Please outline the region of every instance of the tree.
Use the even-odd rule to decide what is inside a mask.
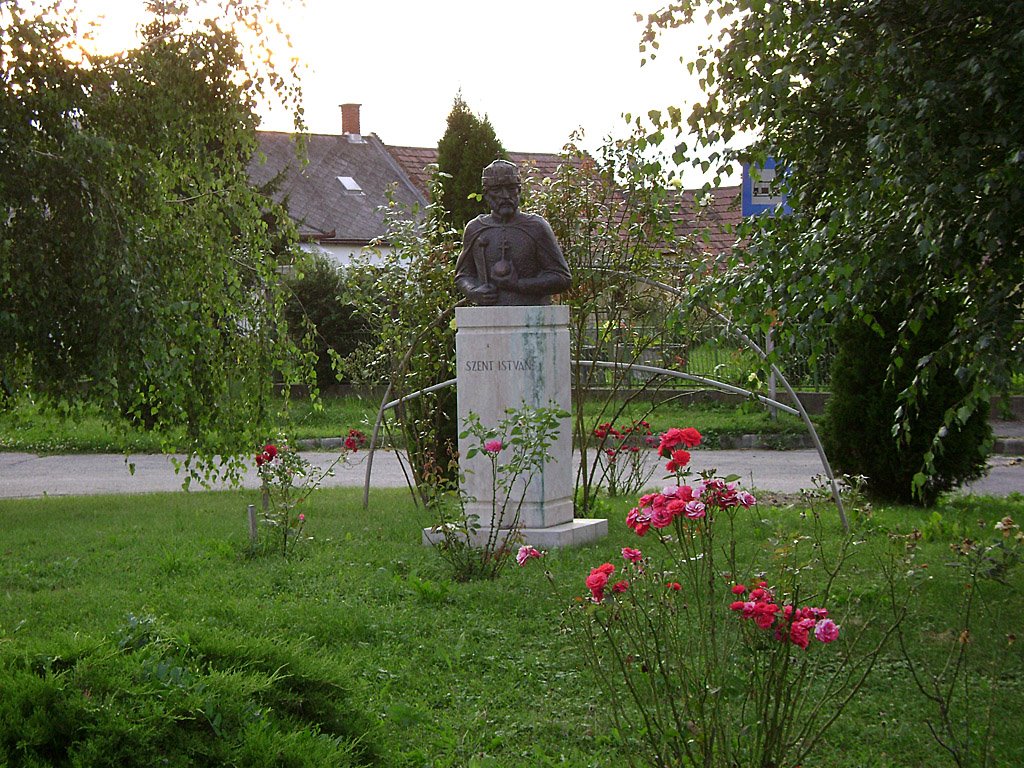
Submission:
[[[758,162],[771,155],[785,168],[784,181],[795,214],[785,217],[760,217],[747,226],[748,243],[725,282],[725,297],[745,321],[808,340],[808,354],[820,353],[825,323],[856,319],[883,333],[874,312],[901,313],[885,365],[889,382],[907,378],[892,415],[898,440],[907,445],[934,383],[949,371],[964,387],[964,394],[945,408],[939,425],[929,437],[913,482],[920,489],[935,470],[946,434],[965,425],[994,392],[1005,391],[1022,358],[1024,274],[1024,113],[1024,4],[1018,0],[848,0],[826,3],[748,0],[699,0],[677,3],[650,17],[641,49],[654,52],[659,32],[701,18],[722,17],[724,34],[702,47],[688,66],[700,79],[705,95],[685,113],[677,107],[656,120],[655,132],[692,130],[706,166],[727,170],[737,158]],[[916,338],[945,311],[953,317],[951,329],[930,348],[917,351]],[[729,151],[720,146],[750,133],[757,137],[749,147]]]
[[[154,20],[143,29],[144,44],[117,56],[99,58],[73,49],[73,14],[26,16],[17,3],[0,2],[0,122],[0,211],[4,212],[0,238],[0,367],[17,372],[31,392],[64,402],[91,402],[160,430],[185,427],[189,450],[208,457],[249,452],[264,427],[275,372],[289,382],[299,376],[299,357],[282,324],[283,292],[277,275],[295,237],[285,213],[248,184],[246,165],[256,149],[256,97],[283,84],[279,76],[252,63],[234,31],[210,19],[192,26],[183,7],[170,3],[148,4]],[[235,19],[245,22],[263,3],[225,2]]]
[[[418,497],[428,504],[440,500],[439,494],[458,486],[458,467],[455,389],[451,387],[417,396],[422,391],[455,377],[455,342],[454,309],[459,300],[454,283],[454,267],[461,245],[459,233],[449,228],[434,202],[424,211],[408,209],[391,200],[387,211],[387,242],[393,251],[388,259],[358,258],[344,270],[345,295],[370,331],[362,345],[346,361],[345,371],[356,383],[387,381],[390,399],[405,399],[396,410],[404,445],[410,460]],[[431,182],[431,200],[439,199],[439,180],[435,172]]]
[[[506,159],[506,154],[488,118],[474,115],[459,93],[455,98],[452,109],[447,119],[447,128],[438,145],[438,170],[442,175],[443,181],[440,204],[449,225],[460,233],[467,222],[486,211],[486,207],[480,195],[482,170],[495,159]]]
[[[356,307],[346,299],[346,280],[334,262],[325,256],[313,255],[300,271],[285,281],[290,292],[285,308],[285,316],[296,343],[301,345],[311,341],[316,358],[315,367],[317,386],[321,389],[338,383],[339,375],[337,361],[352,354],[368,333],[367,323],[357,314]]]

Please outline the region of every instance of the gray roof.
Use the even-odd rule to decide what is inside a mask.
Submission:
[[[258,137],[261,153],[249,163],[250,180],[259,188],[274,180],[270,195],[285,206],[298,226],[300,239],[328,244],[364,245],[386,236],[385,221],[381,208],[387,204],[389,188],[395,200],[408,210],[417,205],[421,211],[427,204],[427,166],[437,160],[437,148],[386,146],[374,133],[354,138],[349,134],[309,134],[306,138],[306,166],[296,155],[296,134],[259,130]],[[740,187],[717,188],[702,207],[695,202],[704,193],[694,190],[682,191],[674,216],[678,235],[695,236],[694,251],[716,256],[730,251],[736,245],[736,230],[742,218],[739,206]],[[552,176],[563,158],[556,154],[509,153],[509,157],[523,168],[532,168],[543,177]],[[360,189],[347,189],[339,177],[351,179]]]
[[[296,137],[292,133],[259,131],[258,138],[261,152],[249,163],[249,177],[258,188],[275,181],[269,192],[272,198],[284,204],[297,225],[301,239],[329,243],[365,244],[386,234],[381,207],[387,204],[389,188],[398,203],[408,208],[425,206],[427,202],[423,194],[415,187],[378,138],[372,134],[354,138],[349,135],[310,134],[306,138],[306,166],[296,154]],[[354,181],[358,189],[348,189],[339,177]]]

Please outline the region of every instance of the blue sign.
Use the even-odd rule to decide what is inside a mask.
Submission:
[[[762,166],[752,166],[748,163],[744,163],[742,169],[742,196],[741,200],[742,216],[747,217],[767,213],[772,216],[777,212],[784,214],[792,214],[792,208],[788,205],[786,195],[779,191],[782,179],[776,176],[777,170],[781,177],[782,169],[777,169],[774,158],[767,158]]]

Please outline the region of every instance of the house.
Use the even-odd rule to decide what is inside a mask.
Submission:
[[[305,164],[297,154],[296,137],[291,133],[258,131],[260,153],[249,165],[250,180],[258,187],[266,187],[273,198],[283,203],[297,226],[303,250],[321,253],[340,265],[348,264],[354,256],[368,253],[372,242],[383,259],[388,253],[386,224],[382,209],[392,199],[406,210],[422,210],[429,202],[429,166],[437,161],[437,148],[402,147],[386,145],[375,134],[363,135],[360,124],[360,104],[342,104],[342,134],[309,134],[305,140]],[[558,154],[510,152],[509,159],[544,176],[552,176],[561,160]]]
[[[741,203],[742,186],[737,185],[716,188],[706,192],[702,190],[681,190],[679,205],[674,212],[675,230],[678,236],[692,238],[691,255],[698,257],[709,266],[722,263],[737,243],[739,226],[742,220]]]
[[[429,203],[429,166],[437,162],[437,149],[386,145],[377,135],[361,133],[359,104],[341,104],[341,134],[309,134],[305,139],[305,163],[296,152],[296,135],[284,132],[258,131],[260,153],[249,163],[250,180],[284,205],[297,226],[302,249],[320,253],[342,266],[357,256],[372,252],[385,259],[388,254],[386,223],[382,210],[391,198],[405,210],[421,210]],[[739,187],[727,187],[712,191],[709,197],[692,190],[681,193],[677,216],[677,230],[682,236],[701,232],[695,240],[696,253],[710,261],[719,260],[735,243],[735,228],[740,219]],[[526,174],[534,174],[542,178],[553,176],[564,158],[558,154],[509,152],[508,157]]]
[[[346,264],[356,255],[363,254],[373,242],[386,236],[385,220],[380,208],[387,205],[390,195],[396,203],[409,210],[422,209],[428,201],[423,187],[414,184],[383,142],[375,134],[365,135],[360,131],[359,104],[343,104],[342,110],[342,130],[340,134],[309,134],[305,140],[305,164],[297,154],[295,134],[266,131],[257,132],[261,153],[249,165],[250,180],[260,188],[266,185],[271,195],[285,206],[297,226],[301,245],[306,250],[322,253],[340,265]],[[381,254],[387,256],[386,244],[381,245]]]

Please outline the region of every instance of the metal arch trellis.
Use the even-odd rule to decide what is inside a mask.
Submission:
[[[768,354],[752,339],[721,312],[713,308],[708,308],[709,312],[724,324],[725,328],[770,366],[770,370],[782,384],[795,406],[791,407],[762,396],[755,396],[762,402],[775,406],[792,414],[800,416],[806,427],[821,461],[837,508],[844,531],[849,532],[849,526],[840,492],[828,459],[816,430],[806,410],[787,379],[775,364],[768,360]],[[670,285],[645,277],[616,270],[600,270],[612,274],[616,274],[659,289],[679,298],[685,298],[684,292]],[[703,380],[703,382],[723,390],[744,393],[750,396],[754,394],[721,382],[659,368],[660,373],[678,378]],[[633,365],[633,369],[642,370],[642,366]]]
[[[455,383],[457,379],[451,379],[444,382],[427,387],[395,400],[387,402],[392,392],[393,386],[391,381],[387,386],[377,415],[371,436],[364,482],[363,505],[364,510],[368,508],[370,482],[374,455],[381,425],[383,421],[385,411],[405,401],[413,399],[429,392],[437,391]],[[446,318],[454,313],[457,307],[464,305],[468,302],[464,299],[439,313],[437,317],[429,324],[423,327],[410,344],[397,369],[399,373],[403,372],[410,360],[412,355],[426,332],[441,324]],[[407,483],[410,480],[406,474]]]
[[[763,403],[800,417],[807,428],[823,466],[844,531],[849,531],[849,526],[838,485],[817,432],[805,408],[788,381],[775,364],[768,361],[768,356],[760,346],[723,314],[712,308],[711,313],[724,324],[726,328],[767,363],[797,407],[790,406],[771,398],[756,394],[748,390],[709,378],[642,364],[576,360],[573,364],[579,366],[625,369],[689,380],[732,393],[754,398]],[[450,379],[389,401],[393,387],[389,384],[381,403],[371,436],[364,484],[363,507],[367,509],[373,458],[385,412],[407,401],[454,385],[457,379]],[[606,270],[663,290],[678,297],[684,297],[683,292],[669,285],[648,278],[612,270]],[[438,318],[418,335],[404,357],[400,369],[404,366],[423,333],[441,321],[455,310],[453,306],[440,314]]]

